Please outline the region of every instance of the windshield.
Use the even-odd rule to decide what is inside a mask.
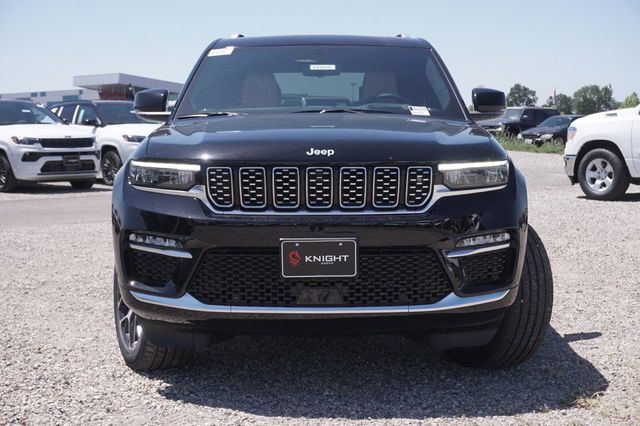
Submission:
[[[510,119],[519,120],[524,110],[520,108],[507,108],[503,116]]]
[[[0,104],[0,125],[27,124],[57,124],[62,122],[57,116],[45,108],[31,103],[23,102],[12,102],[2,101]]]
[[[179,105],[177,117],[216,112],[229,111],[245,113],[342,110],[442,116],[465,119],[464,113],[432,52],[421,48],[370,46],[305,45],[293,46],[231,47],[212,49],[197,70]]]
[[[132,112],[133,108],[133,102],[110,102],[108,103],[96,103],[96,107],[103,123],[107,125],[137,123],[142,123],[145,122],[134,113]]]
[[[539,126],[542,127],[542,126],[549,127],[568,127],[568,126],[571,122],[571,118],[569,117],[555,116],[547,119],[542,122]]]

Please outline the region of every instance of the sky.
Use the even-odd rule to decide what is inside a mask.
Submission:
[[[513,84],[520,83],[537,91],[540,105],[553,92],[570,94],[585,84],[612,85],[616,100],[622,100],[633,91],[640,93],[640,0],[619,0],[453,1],[400,0],[386,1],[342,0],[292,1],[288,0],[254,1],[123,0],[91,1],[0,0],[0,93],[71,89],[73,75],[121,72],[183,83],[201,53],[213,39],[239,33],[249,36],[295,34],[349,34],[391,36],[402,33],[427,39],[439,51],[468,105],[472,88],[482,86],[507,91]]]

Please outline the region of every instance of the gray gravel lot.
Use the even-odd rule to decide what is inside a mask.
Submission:
[[[556,292],[552,326],[538,354],[523,366],[507,371],[478,371],[456,367],[419,345],[399,337],[315,338],[237,337],[197,357],[195,363],[185,370],[138,375],[121,362],[112,320],[112,254],[110,228],[110,191],[104,186],[80,193],[64,185],[48,185],[0,196],[0,273],[2,341],[0,348],[0,423],[58,424],[113,423],[204,424],[265,423],[318,424],[373,423],[398,424],[426,423],[557,424],[637,424],[640,410],[640,189],[633,187],[622,202],[586,201],[578,187],[569,186],[559,154],[511,153],[529,180],[530,220],[545,241],[552,263]]]

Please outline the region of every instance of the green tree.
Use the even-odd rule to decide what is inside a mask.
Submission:
[[[618,107],[618,102],[613,98],[611,85],[600,87],[596,85],[587,85],[577,90],[573,96],[573,108],[576,113],[581,114],[588,114],[615,109]]]
[[[640,99],[637,93],[633,92],[631,95],[627,96],[621,105],[621,108],[632,108],[640,104]]]
[[[553,98],[550,96],[544,106],[549,107],[555,107],[562,114],[572,114],[572,99],[570,96],[560,93],[556,94],[556,104],[553,103]]]
[[[535,91],[517,82],[510,90],[507,99],[507,106],[533,106],[537,103],[538,98]]]

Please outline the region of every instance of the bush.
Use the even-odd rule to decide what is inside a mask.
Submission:
[[[507,150],[519,151],[562,154],[564,151],[564,141],[560,139],[555,139],[546,141],[541,145],[529,144],[524,141],[524,139],[519,139],[516,137],[510,137],[502,135],[497,135],[496,140]]]

